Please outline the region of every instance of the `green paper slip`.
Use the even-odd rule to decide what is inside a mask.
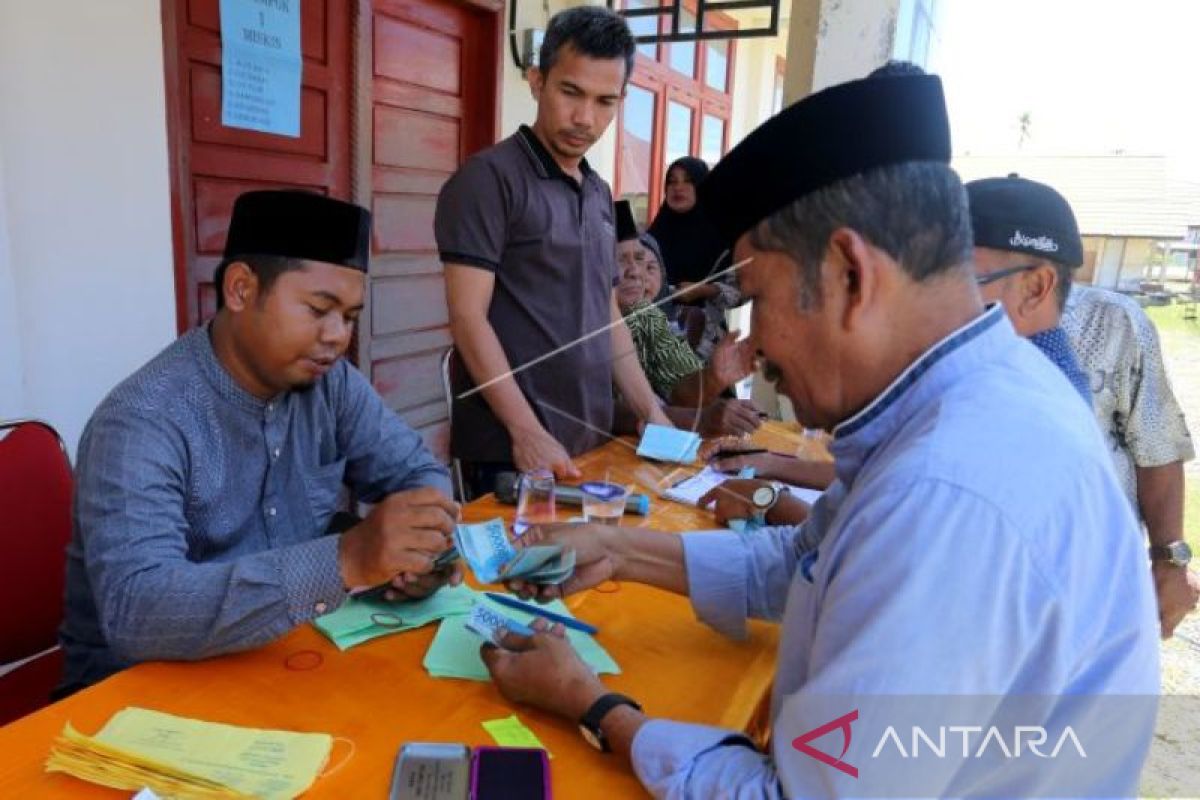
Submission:
[[[313,620],[313,625],[343,651],[369,640],[385,635],[414,629],[447,617],[468,614],[478,594],[463,583],[456,587],[444,586],[428,598],[419,601],[397,602],[350,598],[339,609]]]
[[[449,618],[442,623],[422,663],[433,677],[458,678],[488,682],[491,678],[480,656],[480,648],[483,643],[479,636],[466,629],[461,618]],[[581,658],[598,674],[620,674],[620,667],[592,636],[579,631],[567,630],[567,637]],[[530,624],[537,616],[501,606],[478,594],[479,601],[520,623]],[[559,599],[545,605],[546,609],[565,616],[574,616]]]
[[[522,723],[515,714],[506,718],[484,721],[480,723],[498,745],[506,747],[539,748],[547,751],[547,755],[552,758],[547,748],[538,738],[535,733]]]

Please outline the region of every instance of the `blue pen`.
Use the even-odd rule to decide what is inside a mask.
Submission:
[[[488,592],[484,592],[488,598],[502,605],[542,617],[552,622],[560,623],[568,628],[580,631],[594,636],[598,633],[598,628],[582,621],[555,613],[535,605],[526,603],[503,594]]]

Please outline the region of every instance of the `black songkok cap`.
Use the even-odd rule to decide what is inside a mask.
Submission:
[[[366,272],[369,264],[371,216],[369,212],[357,205],[309,192],[293,190],[262,190],[243,193],[235,201],[224,253],[226,261],[250,255],[267,255],[323,262]]]
[[[1070,205],[1062,195],[1050,186],[1020,177],[1014,173],[1006,177],[982,179],[966,183],[975,246],[1024,253],[1074,267],[1083,264],[1083,248],[1078,226]]]
[[[616,238],[618,242],[622,242],[637,239],[639,235],[630,202],[626,200],[618,200],[614,204],[616,227]]]
[[[907,162],[937,162],[949,164],[951,153],[949,126],[941,80],[931,75],[892,75],[846,82],[806,97],[764,122],[721,160],[697,189],[706,215],[731,242],[764,219],[795,200],[838,181],[874,169]]]

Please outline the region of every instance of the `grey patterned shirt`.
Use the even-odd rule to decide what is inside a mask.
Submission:
[[[138,660],[195,659],[256,647],[335,607],[346,597],[337,562],[338,536],[323,536],[345,483],[369,503],[399,490],[432,485],[449,494],[448,472],[423,445],[422,439],[387,408],[360,372],[342,358],[309,390],[289,392],[264,402],[245,392],[219,364],[205,328],[185,334],[118,387],[99,406],[85,430],[77,457],[73,536],[68,549],[66,615],[60,634],[66,656],[64,689],[89,684]]]
[[[1071,289],[1061,325],[1071,340],[1080,364],[1090,379],[1096,417],[1109,442],[1118,476],[1137,514],[1137,487],[1135,467],[1154,467],[1194,458],[1194,449],[1183,413],[1171,389],[1154,325],[1134,300],[1114,292],[1087,286],[1076,286]]]

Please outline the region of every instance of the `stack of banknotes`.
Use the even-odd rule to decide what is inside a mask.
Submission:
[[[502,519],[498,518],[482,523],[457,525],[454,534],[455,551],[463,557],[481,583],[492,583],[518,579],[532,583],[554,585],[560,584],[573,574],[576,560],[574,550],[564,550],[561,545],[534,545],[517,549],[510,541]]]

